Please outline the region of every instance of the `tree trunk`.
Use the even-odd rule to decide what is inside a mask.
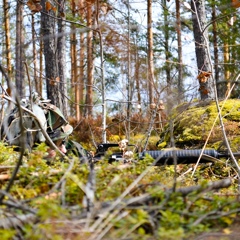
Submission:
[[[205,12],[205,1],[203,0],[191,0],[192,17],[195,45],[195,49],[197,62],[198,72],[199,74],[204,73],[202,74],[209,73],[210,71],[209,61],[208,56],[206,44],[207,46],[208,42],[206,41],[207,37],[207,29],[203,32],[202,32],[205,26],[206,17]],[[209,86],[210,86],[208,81],[199,81],[200,87],[199,89],[200,93],[201,100],[209,99],[210,95],[210,90]]]
[[[71,43],[70,41],[71,55],[71,84],[72,88],[73,100],[75,103],[71,110],[71,115],[76,117],[78,120],[78,110],[77,106],[78,102],[77,87],[77,74],[78,70],[77,61],[77,50],[76,45],[77,47],[76,31],[76,27],[74,23],[71,26],[71,33],[70,37]],[[71,10],[73,17],[75,17],[76,7],[75,1],[73,0],[71,2]]]
[[[148,0],[147,3],[147,25],[148,49],[148,86],[149,98],[149,102],[151,105],[154,101],[153,91],[154,81],[154,74],[153,55],[153,41],[152,22],[152,0]]]
[[[33,65],[34,63],[33,72],[33,76],[35,84],[35,91],[38,92],[39,96],[43,95],[42,94],[42,92],[40,92],[40,83],[39,79],[37,75],[37,56],[36,45],[35,28],[35,19],[33,13],[32,15],[32,25],[31,23],[32,29],[32,40],[33,56]]]
[[[229,44],[228,36],[226,36],[226,38],[224,42],[223,53],[224,51],[224,77],[226,78],[224,78],[226,85],[226,90],[225,92],[227,97],[228,92],[230,91],[231,85],[230,80],[229,82],[230,78],[230,74],[229,63],[230,59]]]
[[[47,0],[41,0],[41,4],[43,8],[41,12],[41,28],[42,32],[44,49],[45,63],[45,72],[47,91],[47,97],[52,101],[50,102],[60,108],[60,104],[59,83],[60,79],[59,77],[57,63],[56,35],[55,28],[55,13],[52,9],[48,11],[46,9],[46,4]],[[47,2],[53,5],[53,2]]]
[[[87,85],[86,90],[87,88],[86,95],[86,101],[85,116],[90,117],[92,117],[93,101],[93,73],[94,69],[93,58],[93,31],[91,30],[89,30],[87,34]],[[93,15],[92,8],[92,4],[91,2],[87,2],[87,26],[91,29],[93,24],[93,20],[92,13]]]
[[[17,11],[16,18],[16,77],[15,75],[16,87],[17,91],[20,97],[24,97],[25,93],[24,92],[24,77],[25,73],[24,68],[25,70],[24,61],[25,61],[24,56],[24,43],[23,24],[22,26],[23,20],[23,6],[22,2],[18,1],[17,0],[17,4],[16,11]]]
[[[39,58],[39,62],[40,68],[39,66],[40,70],[39,68],[40,73],[39,74],[39,92],[41,95],[42,96],[43,79],[43,41],[44,40],[40,39],[40,43],[39,56],[40,54]]]
[[[84,32],[80,32],[80,51],[79,58],[80,56],[79,65],[80,63],[79,72],[79,81],[77,82],[78,84],[78,97],[79,101],[78,104],[83,104],[84,98],[84,92],[85,84],[84,77],[85,53],[86,50],[84,37],[85,35],[85,33]],[[76,116],[77,120],[81,120],[80,119],[83,114],[83,107],[78,105],[76,105],[77,110],[76,112]],[[80,0],[79,3],[79,13],[82,18],[84,18],[85,17],[84,12],[84,0]]]
[[[140,106],[141,102],[141,96],[140,81],[139,73],[140,71],[140,64],[141,66],[140,62],[137,43],[136,41],[136,45],[135,60],[135,77],[136,85],[137,97],[137,101]],[[139,111],[141,111],[141,108],[139,108]]]
[[[169,60],[170,62],[169,42],[169,35],[168,20],[168,16],[169,14],[167,6],[166,0],[162,0],[162,4],[164,17],[164,40],[165,58],[165,70],[166,74],[167,88],[167,93],[170,94],[171,94],[172,83],[171,76]]]
[[[178,67],[177,65],[178,73],[178,98],[179,104],[184,97],[183,86],[183,72],[182,55],[182,49],[181,32],[181,26],[180,9],[180,1],[178,0],[176,0],[176,20],[177,24],[176,26],[177,34],[178,52]]]
[[[79,82],[79,104],[83,104],[84,98],[84,89],[85,85],[84,76],[84,67],[85,49],[84,33],[82,31],[80,34],[80,65]],[[83,108],[81,105],[80,108],[79,119],[82,116],[83,112]]]
[[[64,12],[65,8],[65,0],[58,0],[58,31],[57,50],[58,62],[58,66],[60,81],[59,89],[60,91],[60,104],[62,112],[66,117],[68,114],[67,109],[66,95],[67,97],[66,77],[65,79],[66,66],[65,68],[66,64],[65,58],[66,58],[65,54],[66,36],[65,27],[66,29],[65,22],[65,16]]]
[[[219,59],[218,61],[219,56],[218,51],[217,34],[217,30],[216,13],[216,9],[215,4],[214,2],[212,8],[212,12],[213,30],[213,37],[214,55],[214,68],[215,76],[214,76],[216,84],[217,84],[217,89],[218,95],[219,97],[223,97],[223,95],[221,91],[221,85],[219,83]]]
[[[8,0],[3,0],[4,7],[3,5],[4,11],[4,17],[5,35],[6,49],[7,67],[7,73],[9,78],[11,77],[12,71],[11,60],[11,56],[10,35],[10,25],[9,14],[9,10],[10,6]]]

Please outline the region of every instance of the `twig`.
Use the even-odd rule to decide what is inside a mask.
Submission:
[[[20,101],[17,92],[14,93],[14,89],[11,82],[3,68],[1,64],[0,65],[0,70],[4,76],[7,82],[8,87],[12,92],[12,94],[15,94],[16,103],[15,103],[19,109],[20,120],[21,134],[20,149],[20,155],[16,164],[15,168],[9,181],[6,187],[6,191],[9,192],[14,182],[20,167],[21,166],[25,150],[25,134],[23,122],[23,113],[22,111]],[[2,203],[4,196],[5,195],[0,195],[0,203]]]

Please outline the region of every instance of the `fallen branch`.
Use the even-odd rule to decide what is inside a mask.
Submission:
[[[232,182],[230,178],[225,179],[213,182],[209,182],[209,183],[203,186],[201,185],[185,187],[176,189],[175,192],[180,194],[184,197],[194,192],[202,193],[203,192],[215,191],[223,188],[227,188],[230,187]],[[116,205],[114,210],[119,209],[123,209],[127,207],[131,208],[132,207],[142,207],[144,206],[149,207],[149,204],[158,200],[158,197],[152,196],[150,194],[146,193],[126,200],[122,200],[117,206]],[[109,213],[109,208],[112,204],[112,202],[104,202],[100,204],[100,206],[97,204],[95,205],[99,207],[95,210],[96,216],[101,216],[101,217],[108,214]],[[164,190],[166,196],[174,192],[172,188],[169,188]],[[86,212],[82,212],[80,216],[77,216],[82,219],[87,217],[87,213]]]
[[[227,178],[225,179],[209,183],[204,186],[200,185],[194,186],[185,187],[176,189],[175,193],[176,192],[179,193],[184,197],[193,192],[207,192],[215,190],[220,190],[218,189],[226,188],[230,187],[232,182],[230,178]],[[141,198],[141,196],[132,198],[126,201],[125,202],[126,205],[131,206],[137,206],[145,204],[150,201],[153,201],[157,198],[145,193]],[[165,192],[166,195],[169,194],[173,193],[173,189],[172,188],[170,189],[166,189]]]
[[[15,227],[22,227],[24,223],[35,222],[37,218],[35,214],[29,213],[30,214],[20,215],[15,215],[9,216],[2,218],[0,218],[0,228],[2,228],[7,229]]]

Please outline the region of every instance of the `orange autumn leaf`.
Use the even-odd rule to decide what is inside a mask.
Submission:
[[[36,7],[35,3],[31,0],[29,0],[27,3],[27,5],[31,11],[33,11],[37,8]]]
[[[56,7],[52,6],[52,10],[56,13],[57,9]]]
[[[200,86],[199,90],[202,94],[206,95],[210,92],[204,87],[206,86]]]
[[[232,7],[237,8],[239,8],[240,6],[240,1],[238,0],[231,0],[231,3]]]
[[[11,90],[12,89],[8,88],[7,87],[6,92],[10,97],[11,95]]]
[[[50,11],[52,9],[52,5],[48,0],[45,4],[46,11]]]
[[[204,83],[207,82],[207,81],[211,75],[213,73],[211,72],[204,72],[204,71],[200,73],[197,77],[197,79],[198,79],[200,83]]]
[[[55,80],[53,79],[50,80],[50,85],[53,86],[55,86],[57,84]]]
[[[27,3],[27,5],[31,11],[33,13],[40,12],[42,8],[41,4],[40,6],[40,1],[38,0],[29,0]]]

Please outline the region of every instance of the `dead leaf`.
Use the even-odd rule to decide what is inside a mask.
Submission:
[[[7,88],[6,91],[9,96],[11,96],[11,89],[9,88]]]
[[[42,10],[42,6],[40,5],[40,1],[38,0],[29,0],[27,3],[27,5],[31,11],[33,13],[40,12]]]
[[[232,7],[237,8],[239,8],[240,6],[240,1],[238,0],[231,0],[231,3]]]
[[[52,9],[52,5],[48,0],[45,4],[46,11],[50,11]]]
[[[199,83],[203,83],[207,82],[207,81],[211,75],[213,73],[211,72],[204,72],[204,71],[200,73],[197,77],[197,78],[199,81]]]
[[[57,8],[53,6],[52,6],[52,12],[53,10],[56,14]]]
[[[57,84],[57,82],[53,79],[51,79],[49,83],[50,83],[51,86],[56,86]]]
[[[209,92],[206,88],[205,86],[200,86],[199,90],[202,94],[207,95]]]

